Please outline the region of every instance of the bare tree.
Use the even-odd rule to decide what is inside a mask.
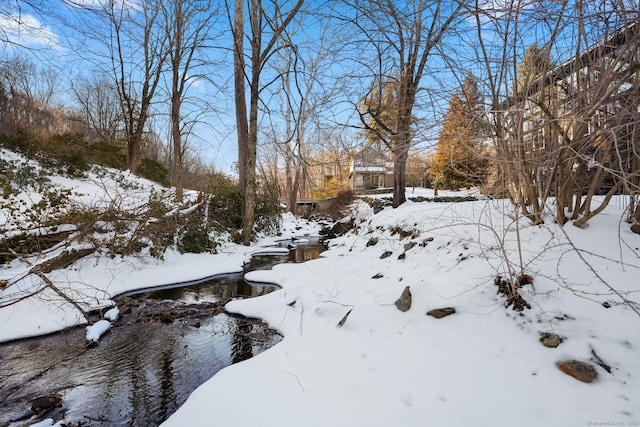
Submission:
[[[0,113],[0,125],[5,132],[12,132],[19,128],[35,133],[50,133],[62,130],[62,107],[55,103],[56,96],[59,86],[59,77],[54,71],[48,68],[38,67],[33,61],[21,56],[16,56],[3,62],[0,66],[0,96],[3,107]]]
[[[376,55],[373,59],[371,92],[367,97],[382,101],[385,97],[385,91],[389,86],[393,87],[395,95],[395,107],[388,118],[381,113],[385,110],[368,103],[362,104],[367,107],[359,112],[362,124],[365,128],[376,132],[392,153],[394,165],[393,207],[397,207],[406,201],[405,190],[405,174],[406,164],[412,142],[413,113],[417,95],[430,58],[454,23],[461,17],[462,2],[455,2],[415,0],[397,2],[389,0],[364,0],[355,2],[355,17],[352,21],[365,37],[364,43],[372,47]]]
[[[208,47],[206,43],[210,40],[212,27],[217,17],[216,4],[210,0],[172,0],[163,3],[162,8],[168,46],[168,57],[170,72],[170,88],[171,106],[170,110],[171,136],[173,147],[172,182],[176,189],[176,197],[178,201],[182,201],[183,195],[183,161],[185,145],[184,141],[188,135],[189,124],[185,120],[187,115],[183,108],[183,104],[190,84],[193,80],[202,77],[196,74],[203,63],[199,55]]]
[[[106,45],[109,62],[109,71],[113,77],[118,94],[123,117],[129,170],[136,171],[141,159],[141,149],[152,106],[161,80],[168,54],[167,34],[161,20],[161,3],[151,0],[140,0],[134,7],[127,2],[114,1],[101,3],[98,7],[87,6],[87,10],[105,23],[106,33],[99,32],[103,27],[97,23],[93,25],[98,31],[90,34]],[[84,32],[91,32],[86,28]]]
[[[123,127],[120,105],[118,101],[118,94],[116,88],[108,77],[99,77],[95,76],[87,78],[80,77],[77,81],[73,82],[71,87],[79,107],[79,111],[86,139],[90,141],[99,140],[113,144],[117,142]]]
[[[579,227],[604,209],[613,196],[624,190],[637,195],[638,111],[640,96],[633,88],[640,75],[637,11],[626,11],[623,6],[603,12],[601,2],[582,1],[574,4],[556,4],[544,10],[518,2],[504,2],[500,10],[489,9],[479,3],[471,13],[476,17],[478,62],[484,64],[484,78],[486,93],[490,94],[490,107],[499,171],[510,197],[518,209],[535,223],[540,223],[547,202],[553,202],[557,222],[563,224],[570,218]],[[541,48],[529,49],[538,59],[529,62],[521,48],[532,34],[544,34],[538,42]],[[553,65],[552,52],[560,57],[558,66]],[[529,69],[530,78],[523,74],[523,69]],[[532,70],[528,63],[538,64]]]
[[[280,78],[280,88],[279,92],[281,111],[285,124],[284,134],[278,143],[278,147],[284,158],[285,184],[285,198],[288,210],[295,214],[298,200],[305,183],[303,177],[308,176],[308,167],[316,161],[310,158],[314,150],[304,146],[310,145],[313,138],[312,127],[316,125],[315,134],[319,131],[317,123],[322,115],[337,95],[337,87],[331,79],[330,69],[335,61],[334,42],[330,29],[333,22],[330,16],[320,18],[320,14],[316,13],[317,29],[311,36],[304,31],[304,19],[296,29],[284,32],[283,37],[291,48],[278,51],[279,62],[275,69]]]
[[[244,196],[242,243],[248,245],[252,239],[257,185],[256,180],[256,158],[258,138],[258,120],[260,96],[263,89],[261,79],[265,66],[278,46],[282,34],[302,7],[304,0],[296,0],[287,11],[287,2],[273,1],[268,9],[262,0],[250,0],[248,9],[249,33],[244,30],[244,9],[242,0],[236,0],[234,6],[234,72],[236,119],[237,125],[239,178],[241,190]],[[249,94],[249,111],[248,117],[245,95],[246,80],[248,80]],[[247,35],[249,42],[249,53],[245,57],[244,40]]]

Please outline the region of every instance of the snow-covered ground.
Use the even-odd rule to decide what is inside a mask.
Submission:
[[[300,264],[287,264],[249,274],[250,280],[275,282],[283,288],[259,298],[229,302],[227,310],[263,319],[284,334],[283,342],[251,359],[224,369],[200,387],[163,426],[200,426],[321,427],[454,426],[539,426],[640,425],[640,315],[621,300],[640,301],[640,235],[632,234],[623,219],[624,200],[618,199],[584,229],[547,223],[535,227],[520,217],[517,222],[507,201],[491,200],[457,203],[408,202],[396,209],[387,208],[376,214],[363,202],[356,203],[351,214],[359,228],[332,241],[320,259]],[[271,236],[250,247],[227,244],[217,255],[167,253],[163,261],[143,256],[129,258],[90,256],[63,270],[49,273],[49,280],[88,298],[93,306],[108,306],[111,296],[132,289],[191,280],[223,272],[238,271],[247,257],[276,240]],[[83,321],[73,308],[49,294],[0,309],[0,339],[4,340],[53,331]],[[506,276],[510,269],[518,275],[522,266],[534,281],[519,291],[532,308],[519,313],[504,307],[504,297],[496,293],[495,276]],[[599,375],[592,383],[583,383],[559,371],[555,362],[572,358],[592,364]],[[283,238],[317,233],[317,226],[285,215]],[[27,267],[16,261],[0,270],[0,278],[14,283]],[[540,333],[555,333],[565,340],[555,349],[541,345]],[[412,294],[412,307],[403,313],[394,304],[407,286]],[[451,307],[457,312],[440,320],[425,314],[431,309]],[[24,279],[3,291],[2,297],[34,284]],[[431,190],[407,190],[407,196],[433,196]],[[595,362],[594,353],[612,370],[610,374]]]
[[[459,203],[408,203],[396,209],[387,208],[375,216],[368,207],[359,206],[360,232],[336,239],[320,259],[297,265],[279,265],[271,271],[251,272],[250,279],[277,282],[283,289],[258,299],[230,302],[227,310],[261,318],[284,333],[284,341],[257,357],[225,369],[199,388],[163,426],[209,425],[214,413],[216,425],[235,426],[481,426],[545,426],[638,425],[640,416],[640,316],[620,301],[609,286],[629,300],[640,300],[639,266],[640,236],[631,233],[627,224],[621,223],[622,200],[592,221],[586,230],[549,223],[535,227],[520,219],[521,253],[517,251],[516,235],[510,207],[503,200]],[[534,281],[520,290],[532,307],[520,314],[504,307],[504,298],[496,293],[494,278],[507,272],[503,254],[516,266],[521,262]],[[591,363],[599,377],[589,385],[560,372],[555,363],[569,358]],[[410,310],[401,313],[393,304],[407,285],[414,299]],[[558,348],[547,348],[538,340],[543,332],[555,333],[565,340]],[[457,313],[439,320],[426,315],[428,310],[453,306]],[[609,373],[595,363],[592,350],[613,370]],[[398,228],[413,234],[401,239]],[[351,310],[342,327],[337,324]],[[382,253],[393,253],[381,260]]]

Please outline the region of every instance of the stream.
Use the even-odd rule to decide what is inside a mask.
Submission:
[[[0,426],[22,427],[38,422],[43,418],[64,419],[69,425],[98,426],[157,426],[181,406],[192,391],[224,367],[250,358],[278,343],[283,337],[260,321],[226,313],[223,305],[232,298],[259,296],[277,289],[276,285],[246,283],[242,274],[229,274],[182,286],[167,286],[132,292],[114,298],[121,312],[120,318],[94,348],[87,345],[84,325],[50,335],[14,341],[0,344]],[[300,262],[318,257],[324,246],[320,240],[310,239],[290,250],[288,254],[254,256],[244,271],[265,269],[284,262]],[[42,417],[32,416],[24,420],[15,421],[30,410],[33,399],[57,393],[62,399],[62,405]]]

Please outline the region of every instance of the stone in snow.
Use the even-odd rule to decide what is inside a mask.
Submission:
[[[400,297],[395,303],[396,306],[400,311],[405,312],[409,310],[411,306],[412,302],[412,298],[409,286],[406,286],[403,291]]]

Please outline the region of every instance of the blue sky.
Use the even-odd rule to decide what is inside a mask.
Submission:
[[[0,6],[0,46],[4,45],[4,54],[8,56],[15,52],[31,56],[58,71],[61,76],[74,79],[80,74],[89,74],[94,71],[91,62],[83,60],[76,49],[85,41],[89,44],[79,52],[87,53],[99,46],[94,42],[87,41],[81,32],[72,28],[78,24],[60,0],[12,0]],[[211,42],[215,47],[207,52],[208,57],[216,60],[218,65],[202,70],[211,80],[193,78],[190,93],[193,97],[192,112],[200,114],[204,103],[216,107],[201,118],[203,122],[194,129],[195,135],[189,142],[195,151],[219,170],[231,172],[237,157],[232,79],[232,61],[229,49],[231,42],[226,16],[223,10],[214,30],[219,35]],[[456,34],[445,39],[446,46],[439,54],[450,59],[448,63],[436,57],[430,58],[430,67],[422,81],[422,104],[414,110],[415,115],[425,120],[420,137],[428,142],[422,146],[427,148],[435,143],[439,119],[446,108],[451,95],[457,88],[468,70],[479,76],[482,88],[482,64],[476,55],[478,46],[474,29],[466,26],[474,24],[470,20],[459,24]],[[335,76],[352,75],[332,96],[331,107],[323,109],[320,119],[325,127],[341,134],[353,143],[358,140],[355,130],[339,126],[350,120],[354,123],[354,107],[369,85],[355,59],[368,60],[364,52],[337,52],[336,58],[325,67],[324,75],[332,75],[322,82],[330,87]],[[298,48],[308,62],[313,58],[313,53],[324,36],[319,21],[314,18],[296,29],[294,37],[303,42]],[[516,51],[523,52],[529,44],[544,44],[549,22],[524,20],[520,28],[524,32]],[[271,114],[261,116],[266,129],[275,123],[282,132],[283,125],[279,117],[281,93],[276,85],[271,85],[262,97]],[[167,126],[158,118],[157,129],[162,139],[167,140]],[[555,58],[571,52],[570,44],[553,52]],[[335,37],[348,37],[348,32],[333,27]],[[101,0],[73,0],[86,6],[95,4]],[[491,42],[491,30],[488,26],[482,31],[487,41]],[[85,20],[80,28],[90,28],[98,23]],[[493,0],[492,5],[498,7],[506,4],[507,0]],[[267,69],[263,81],[268,81],[273,72]],[[325,5],[325,3],[308,1],[310,7]],[[71,99],[62,92],[61,101],[71,103]],[[449,67],[456,64],[457,80]],[[493,45],[497,56],[501,51],[501,46]],[[118,0],[135,5],[136,0]],[[568,27],[564,29],[570,37],[572,28]],[[262,140],[269,140],[269,136],[261,133]],[[605,1],[600,8],[606,12],[607,6]],[[500,12],[495,12],[494,18],[499,17]],[[507,78],[505,84],[512,80]]]

